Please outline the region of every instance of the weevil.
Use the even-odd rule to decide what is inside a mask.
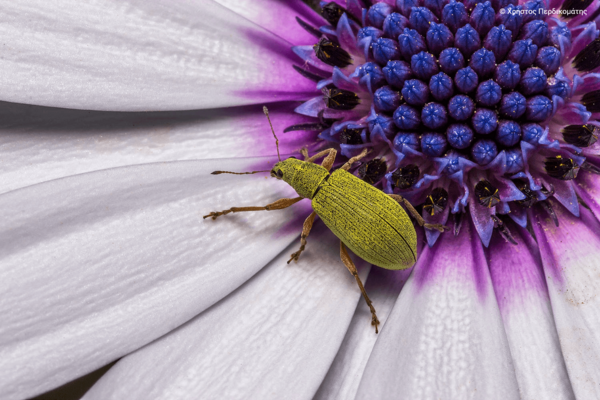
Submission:
[[[400,204],[404,205],[420,226],[445,232],[446,226],[435,224],[427,224],[411,204],[401,196],[396,194],[386,194],[347,171],[369,153],[367,149],[358,155],[351,158],[337,170],[330,172],[338,152],[332,148],[324,150],[310,157],[306,149],[301,150],[304,160],[291,157],[282,161],[279,153],[278,140],[271,123],[267,108],[263,110],[269,122],[276,143],[279,160],[270,171],[258,171],[238,173],[226,171],[216,171],[211,174],[252,174],[262,172],[270,172],[271,177],[285,181],[298,193],[298,197],[280,199],[265,206],[235,207],[226,210],[210,213],[202,217],[215,219],[228,213],[284,209],[304,199],[310,199],[313,210],[304,223],[300,238],[300,249],[292,254],[288,262],[297,261],[307,245],[307,239],[317,215],[340,240],[340,252],[341,260],[354,277],[365,300],[372,314],[372,323],[377,334],[379,322],[375,309],[365,290],[354,264],[348,253],[347,248],[369,263],[386,269],[397,270],[409,268],[417,261],[417,237],[415,229],[407,214]],[[320,165],[313,162],[321,157],[325,157]]]

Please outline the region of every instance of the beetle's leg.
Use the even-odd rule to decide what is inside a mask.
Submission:
[[[399,195],[395,194],[389,194],[390,197],[395,200],[399,203],[403,204],[408,210],[411,215],[416,219],[418,224],[423,227],[427,229],[435,229],[443,233],[445,230],[449,230],[450,228],[440,224],[430,224],[426,223],[422,217],[416,210],[408,200]]]
[[[371,301],[368,296],[361,281],[356,268],[353,262],[348,253],[344,243],[340,241],[340,253],[341,259],[350,272],[355,278],[362,294],[367,304],[370,309],[372,316],[372,324],[375,328],[376,333],[378,333],[378,326],[380,322],[377,317],[376,312],[373,306]]]
[[[306,239],[310,232],[316,215],[316,212],[313,211],[307,218],[304,223],[301,235],[301,245],[299,250],[291,255],[291,257],[287,262],[288,264],[293,260],[297,262],[300,255],[304,250],[307,243]]]
[[[327,156],[323,162],[324,164],[326,160],[331,157],[334,159],[338,151],[332,148],[330,148],[319,152],[306,160],[304,161],[309,162],[313,162],[320,157]]]
[[[289,207],[294,204],[305,198],[302,197],[297,197],[295,198],[286,198],[280,199],[276,201],[265,206],[243,207],[233,207],[229,209],[217,212],[212,212],[209,214],[202,217],[205,219],[211,217],[213,220],[220,216],[225,215],[231,213],[239,212],[258,211],[267,210],[267,211],[283,209]]]
[[[308,161],[310,157],[309,156],[308,151],[306,147],[302,147],[304,148],[300,149],[300,152],[304,158],[304,161],[311,162],[309,161]]]
[[[369,150],[365,148],[360,154],[356,156],[349,159],[340,169],[346,170],[346,171],[350,169],[352,165],[353,164],[358,161],[365,157],[369,152]]]

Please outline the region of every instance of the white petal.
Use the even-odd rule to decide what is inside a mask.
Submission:
[[[0,255],[0,321],[0,398],[24,398],[60,385],[133,351],[184,323],[225,296],[247,280],[297,237],[303,218],[303,203],[287,210],[228,216],[215,221],[201,219],[209,211],[244,205],[264,205],[278,198],[292,195],[282,182],[255,176],[209,175],[215,169],[244,170],[269,164],[263,159],[239,159],[150,164],[109,170],[57,180],[0,195],[0,240],[2,244]]]
[[[275,142],[261,106],[249,106],[225,109],[154,113],[93,112],[4,103],[0,103],[0,132],[2,139],[0,146],[2,165],[0,172],[0,193],[57,178],[98,170],[129,165],[165,161],[258,156],[276,154]],[[274,127],[279,134],[281,152],[285,154],[301,147],[306,143],[314,141],[316,132],[292,132],[280,134],[287,126],[311,120],[293,113],[296,102],[288,102],[270,106],[270,112]]]
[[[526,230],[515,225],[510,228],[514,237],[518,243],[516,246],[506,241],[496,232],[493,236],[490,247],[490,269],[492,280],[506,331],[522,399],[550,399],[557,400],[575,399],[560,346],[538,250],[536,242]]]
[[[230,399],[310,399],[320,384],[342,340],[360,297],[357,285],[339,258],[339,239],[324,228],[309,235],[307,250],[297,264],[285,265],[290,253],[296,249],[297,244],[292,245],[244,286],[184,326],[120,361],[86,394],[85,399]],[[366,315],[362,323],[370,325],[370,317]]]
[[[2,7],[0,34],[4,43],[0,68],[0,99],[13,102],[79,109],[130,111],[179,110],[220,107],[268,102],[276,100],[306,99],[306,91],[314,92],[314,83],[302,77],[292,69],[292,62],[300,62],[290,50],[290,44],[224,7],[208,0],[195,2],[180,0],[100,0],[95,2],[30,0],[5,2]]]
[[[578,399],[600,399],[600,368],[600,340],[597,334],[600,329],[600,265],[598,261],[600,253],[600,224],[586,207],[581,207],[581,219],[575,217],[561,206],[554,203],[554,208],[560,224],[557,228],[543,214],[538,214],[536,220],[533,224],[540,249],[553,312],[560,343],[573,389]]]
[[[500,399],[504,400],[519,399],[518,389],[507,341],[492,286],[487,265],[480,240],[470,222],[464,221],[458,238],[449,233],[442,234],[434,248],[426,248],[420,256],[382,331],[367,365],[356,399]]]

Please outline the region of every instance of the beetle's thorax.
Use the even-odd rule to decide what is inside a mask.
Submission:
[[[280,170],[284,173],[282,179],[295,189],[300,196],[307,198],[312,199],[314,195],[321,183],[329,173],[325,168],[320,165],[299,160],[294,158],[292,158],[276,163],[272,170]]]

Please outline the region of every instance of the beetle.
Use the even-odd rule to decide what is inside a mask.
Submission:
[[[267,108],[263,107],[276,141],[279,160],[270,171],[258,171],[239,173],[224,171],[216,171],[211,174],[229,173],[234,174],[252,174],[260,172],[270,172],[271,177],[285,181],[298,193],[298,197],[280,199],[265,206],[243,207],[233,207],[229,209],[210,213],[202,217],[215,219],[228,213],[284,209],[304,199],[310,199],[313,210],[304,222],[299,250],[291,255],[288,264],[292,261],[298,261],[300,254],[306,249],[307,239],[317,215],[340,240],[340,255],[343,262],[355,279],[372,315],[372,323],[377,334],[379,322],[375,309],[364,288],[355,266],[348,253],[347,247],[365,261],[382,268],[396,270],[410,268],[417,260],[417,238],[415,229],[405,210],[399,205],[402,203],[419,224],[427,229],[436,229],[442,232],[448,228],[439,224],[427,224],[411,204],[400,195],[385,193],[347,171],[368,154],[367,148],[357,156],[351,158],[337,170],[330,172],[338,152],[332,148],[324,150],[310,157],[305,149],[301,150],[304,160],[291,157],[282,161],[279,154],[278,140],[270,121]],[[321,157],[325,157],[320,165],[313,162]]]

